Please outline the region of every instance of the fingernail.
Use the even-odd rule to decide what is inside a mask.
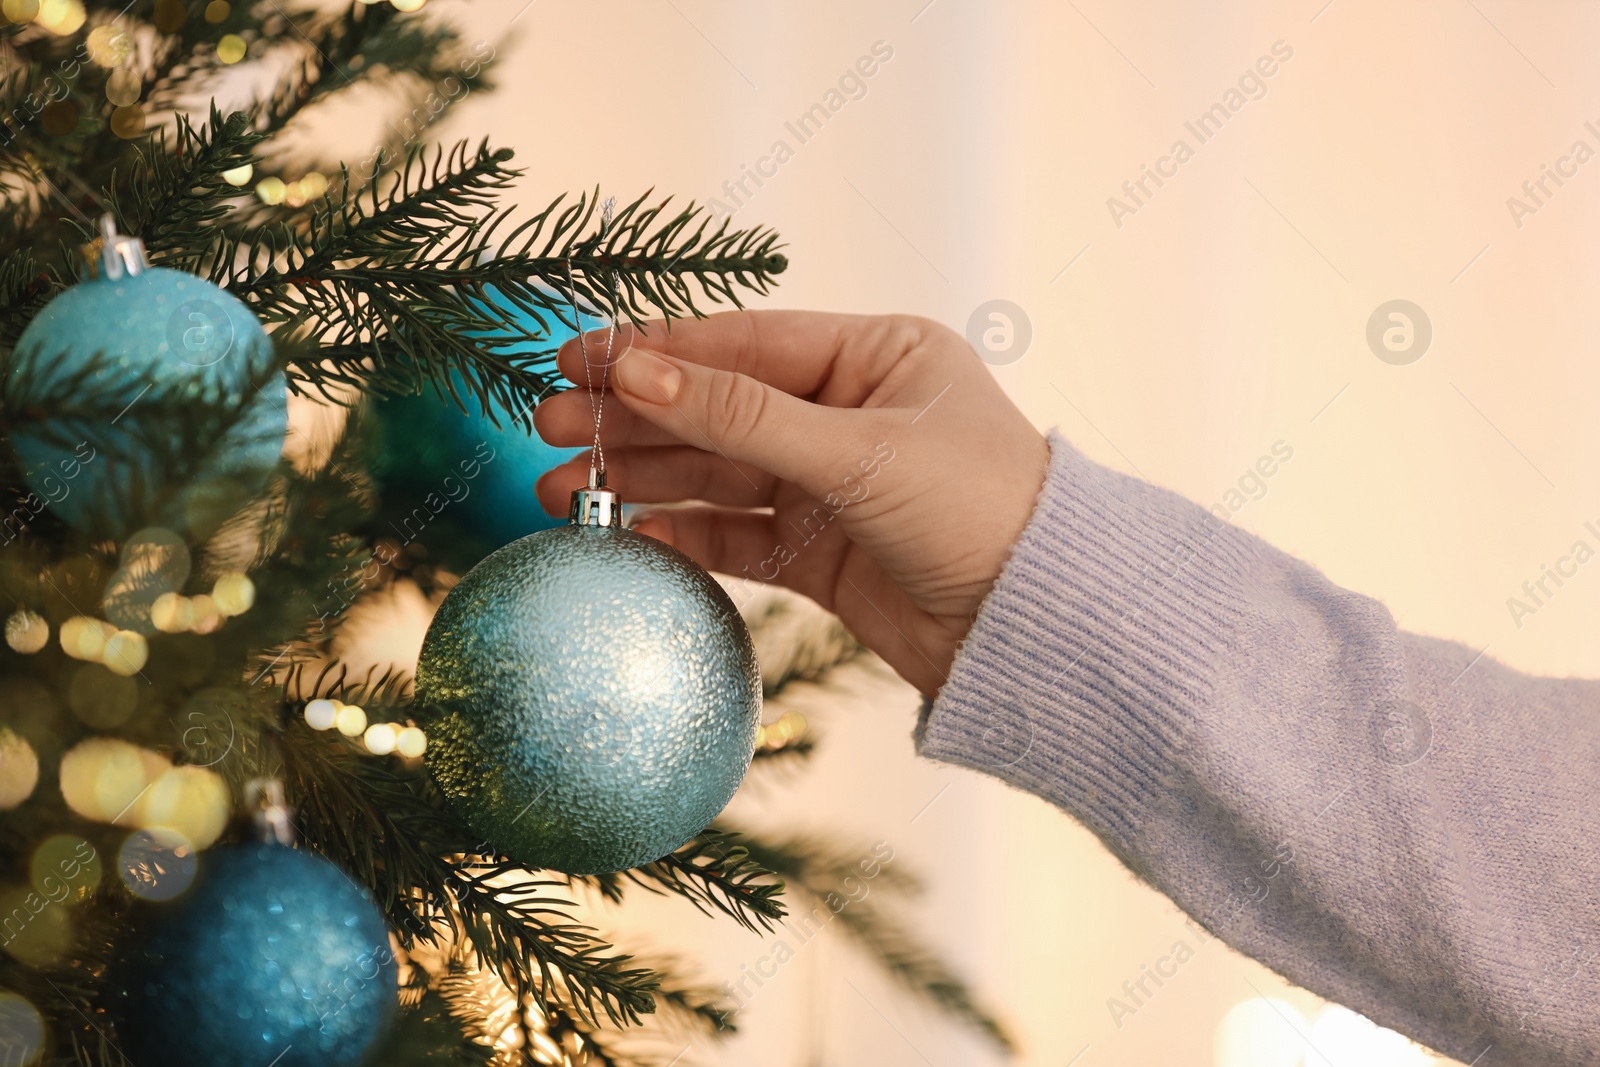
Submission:
[[[621,390],[652,403],[669,403],[675,398],[682,384],[682,371],[660,356],[647,350],[635,348],[627,351],[615,366],[616,386]]]

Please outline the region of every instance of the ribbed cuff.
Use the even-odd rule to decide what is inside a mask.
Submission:
[[[1182,497],[1108,470],[1086,459],[1059,435],[1051,435],[1051,466],[1036,509],[957,655],[948,683],[924,710],[914,736],[919,754],[991,774],[1069,810],[1112,845],[1133,846],[1147,820],[1187,804],[1180,755],[1194,735],[1193,726],[1216,699],[1217,667],[1229,653],[1239,616],[1241,578],[1255,541]]]

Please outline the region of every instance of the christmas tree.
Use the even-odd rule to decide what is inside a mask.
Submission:
[[[298,8],[230,0],[4,0],[0,25],[0,507],[0,596],[9,612],[0,684],[0,1064],[125,1064],[158,1033],[162,1062],[257,1062],[248,1046],[217,1055],[229,1025],[194,1008],[220,996],[184,970],[185,914],[236,927],[268,865],[287,873],[259,919],[270,946],[231,926],[228,989],[243,1021],[284,988],[314,1000],[317,1036],[281,1062],[461,1063],[672,1063],[683,1029],[719,1036],[734,1027],[738,991],[711,987],[681,963],[645,961],[578,920],[584,901],[669,893],[758,933],[823,908],[907,988],[1005,1047],[1005,1032],[895,914],[911,882],[896,871],[869,900],[850,892],[871,848],[753,835],[717,822],[669,855],[623,872],[577,876],[518,864],[453,812],[426,769],[428,739],[404,668],[349,669],[350,614],[404,584],[435,600],[493,543],[381,477],[399,442],[430,431],[374,414],[397,397],[526,438],[534,406],[561,386],[554,350],[582,324],[692,315],[769,289],[787,265],[777,237],[647,193],[619,207],[590,193],[519,208],[513,152],[489,144],[428,147],[426,130],[469,92],[488,90],[485,54],[416,1]],[[862,650],[834,621],[798,626],[786,602],[762,597],[746,606],[770,701],[795,681],[821,682]],[[348,160],[313,136],[329,101],[361,89],[395,109],[383,146]],[[806,759],[814,738],[791,711],[757,731],[753,770]],[[359,973],[326,963],[333,938],[360,935],[365,908],[382,918]],[[213,97],[244,84],[269,86],[245,107],[218,108]],[[190,355],[176,371],[154,361],[157,351]],[[284,900],[300,899],[305,915],[280,918]],[[448,456],[463,474],[483,457]]]

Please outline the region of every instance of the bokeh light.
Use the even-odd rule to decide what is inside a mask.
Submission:
[[[247,163],[239,167],[222,172],[223,179],[229,184],[236,187],[242,187],[250,182],[254,172],[253,164]]]
[[[62,649],[71,657],[97,663],[103,655],[106,641],[115,631],[115,627],[98,619],[80,615],[69,618],[61,624],[58,635]]]
[[[159,596],[151,606],[150,615],[152,625],[162,633],[178,633],[187,631],[192,621],[192,606],[189,599],[176,593],[168,592]]]
[[[0,948],[19,962],[38,967],[49,967],[66,958],[72,946],[73,928],[72,909],[54,902],[27,885],[16,885],[0,891],[0,914],[7,917],[5,938],[0,939]]]
[[[113,72],[107,80],[104,91],[107,98],[113,105],[124,106],[135,104],[140,100],[143,90],[142,80],[133,69],[123,68]]]
[[[0,811],[15,809],[30,797],[37,785],[39,774],[39,765],[36,753],[27,740],[8,728],[0,727]]]
[[[1213,1061],[1216,1067],[1299,1067],[1306,1049],[1305,1037],[1310,1023],[1294,1005],[1276,998],[1254,997],[1237,1004],[1224,1015],[1216,1030],[1213,1043]]]
[[[303,195],[309,200],[321,199],[326,193],[329,185],[327,177],[319,172],[313,171],[304,176],[299,182]]]
[[[33,21],[39,13],[39,0],[4,0],[0,5],[0,10],[10,22],[18,24],[25,24]]]
[[[107,583],[102,596],[102,610],[105,617],[119,628],[146,634],[152,632],[153,606],[165,596],[181,589],[191,570],[191,557],[185,540],[169,528],[151,527],[132,534],[125,543],[120,555],[118,568]]]
[[[305,721],[313,728],[320,731],[330,729],[336,724],[340,706],[336,701],[325,698],[318,698],[307,703],[304,710]]]
[[[225,0],[210,0],[204,10],[204,20],[210,24],[219,24],[227,20],[231,13],[231,5]]]
[[[199,634],[210,634],[220,628],[224,620],[223,614],[219,611],[213,598],[207,594],[201,594],[189,599],[192,616],[189,627],[190,631]]]
[[[222,575],[215,581],[211,595],[218,610],[222,615],[230,617],[243,614],[251,608],[255,601],[255,589],[252,581],[246,574],[236,572]]]
[[[247,46],[243,38],[235,34],[226,34],[217,42],[216,53],[220,62],[230,65],[237,63],[244,59],[247,51]]]
[[[88,33],[85,44],[89,58],[100,66],[113,69],[121,66],[132,55],[134,42],[130,34],[123,28],[114,24],[99,25]]]
[[[213,771],[197,766],[178,766],[168,770],[155,780],[137,805],[136,824],[150,831],[175,831],[197,850],[202,850],[214,843],[224,830],[231,812],[231,798],[225,781]]]
[[[281,178],[270,176],[261,180],[256,187],[257,194],[264,204],[273,205],[282,203],[287,193],[287,187]]]
[[[424,731],[414,726],[406,726],[399,731],[396,742],[396,748],[399,754],[407,758],[417,758],[422,756],[426,750],[426,737]]]
[[[103,874],[103,866],[96,850],[89,841],[77,835],[57,834],[47,838],[36,848],[30,864],[30,880],[37,891],[53,901],[66,904],[75,904],[88,898],[98,886]]]
[[[192,884],[198,868],[197,852],[181,834],[169,828],[140,830],[130,835],[119,849],[118,868],[122,882],[132,894],[146,900],[159,901],[169,900],[183,893]]]
[[[20,608],[7,619],[5,626],[5,641],[11,649],[22,654],[32,654],[38,652],[48,643],[50,631],[48,623],[40,614]]]
[[[81,0],[42,0],[36,22],[54,35],[65,36],[76,33],[83,25],[87,19],[87,12]]]
[[[81,817],[98,822],[132,822],[130,811],[147,787],[170,767],[170,763],[158,753],[140,748],[120,739],[97,737],[84,740],[71,749],[62,757],[59,769],[60,788],[64,799],[70,809]]]
[[[18,994],[8,991],[0,991],[0,1049],[5,1052],[4,1067],[30,1067],[39,1062],[44,1050],[46,1032],[42,1017],[32,1003]]]
[[[141,106],[135,105],[115,108],[112,114],[110,124],[113,133],[124,139],[131,139],[143,133],[146,125],[146,115]]]
[[[1399,1033],[1381,1027],[1350,1009],[1337,1005],[1327,1005],[1318,1015],[1310,1031],[1310,1042],[1320,1055],[1316,1057],[1319,1062],[1324,1058],[1335,1064],[1359,1064],[1363,1067],[1427,1067],[1435,1061],[1432,1055]]]
[[[115,673],[126,677],[138,674],[147,663],[149,651],[148,642],[142,634],[129,630],[119,630],[106,641],[102,661],[107,668]]]
[[[388,723],[378,723],[367,728],[364,735],[364,744],[368,751],[375,755],[387,755],[395,751],[397,743],[397,731],[393,725]]]
[[[340,732],[347,736],[353,737],[363,734],[367,725],[367,717],[363,709],[359,705],[345,704],[339,709],[336,721],[336,725]]]

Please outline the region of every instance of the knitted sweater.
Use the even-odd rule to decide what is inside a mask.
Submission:
[[[1058,805],[1089,827],[1129,867],[1223,940],[1302,986],[1476,1067],[1600,1064],[1600,682],[1529,677],[1458,644],[1400,632],[1382,603],[1334,586],[1316,570],[1170,492],[1097,466],[1056,436],[1050,471],[1037,508],[916,733],[919,754],[985,772]]]

